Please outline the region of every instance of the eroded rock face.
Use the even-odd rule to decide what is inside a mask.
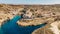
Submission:
[[[28,26],[28,25],[38,25],[38,24],[41,24],[47,22],[50,25],[49,27],[47,27],[47,29],[45,27],[38,30],[40,30],[33,34],[35,34],[37,33],[40,32],[39,34],[44,34],[44,33],[41,33],[43,31],[44,32],[45,31],[45,34],[56,34],[55,31],[53,31],[54,29],[53,28],[58,28],[56,32],[58,32],[60,28],[59,25],[55,25],[55,21],[60,21],[60,6],[52,5],[50,7],[49,5],[38,5],[37,7],[36,5],[5,5],[5,4],[0,5],[0,25],[5,22],[5,21],[9,19],[12,19],[15,15],[20,15],[23,14],[23,17],[22,20],[20,20],[17,22],[19,25],[22,25],[22,26]],[[53,23],[53,25],[50,25],[51,24]],[[50,27],[51,26],[51,29],[49,29]],[[59,32],[58,34],[60,34]],[[53,33],[50,32],[53,32]],[[50,30],[52,30],[50,31]],[[47,25],[48,26],[48,25]],[[55,27],[56,26],[56,27]],[[57,27],[58,26],[58,27]],[[53,29],[53,30],[52,29]]]
[[[54,34],[60,34],[60,31],[58,25],[59,27],[60,21],[55,21],[57,22],[54,22],[50,25],[53,26],[49,28],[53,31]]]
[[[49,30],[51,29],[47,29],[44,27],[39,29],[38,29],[33,32],[32,34],[54,34],[53,31]]]
[[[32,34],[60,34],[60,28],[59,24],[60,26],[60,21],[56,21],[50,24],[45,26],[46,27],[40,28],[32,32]]]
[[[29,5],[7,5],[7,4],[3,4],[0,6],[0,15],[3,15],[2,17],[4,17],[2,18],[3,20],[1,23],[5,20],[5,17],[7,18],[8,16],[10,19],[13,18],[13,16],[17,15],[18,13],[20,15],[23,14],[23,19],[22,19],[22,23],[24,20],[27,20],[27,24],[30,21],[31,24],[33,22],[37,24],[37,21],[39,22],[38,24],[43,23],[47,21],[48,22],[48,21],[51,22],[51,21],[54,21],[55,18],[59,16],[60,17],[60,14],[59,14],[60,12],[58,11],[59,9],[58,6],[54,6],[53,4],[52,6],[43,6],[43,5],[40,5],[40,6],[35,6],[35,5],[33,5],[32,6],[31,5],[29,6]],[[0,20],[1,21],[1,19]],[[28,21],[28,20],[30,20]],[[41,20],[39,21],[39,20]],[[53,7],[52,7],[53,6]],[[5,17],[4,16],[5,16]],[[0,17],[1,18],[1,17]],[[25,22],[26,22],[26,21]]]

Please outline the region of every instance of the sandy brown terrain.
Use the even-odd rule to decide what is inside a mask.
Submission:
[[[13,18],[15,15],[21,15],[21,14],[25,14],[23,15],[23,19],[22,20],[20,20],[17,22],[19,25],[22,25],[22,26],[28,26],[28,25],[38,25],[38,24],[42,24],[42,23],[48,23],[45,27],[36,30],[37,32],[33,32],[33,34],[56,34],[55,31],[53,31],[52,29],[56,28],[57,31],[56,32],[57,32],[57,34],[60,34],[58,31],[59,31],[60,28],[59,24],[58,25],[56,25],[57,23],[60,23],[60,22],[56,22],[56,21],[60,21],[60,5],[8,5],[8,4],[0,4],[0,25],[3,24],[6,21]],[[41,33],[43,31],[44,33]],[[53,24],[52,26],[51,24]],[[51,27],[52,29],[50,29]],[[55,26],[56,25],[56,27]],[[56,23],[56,24],[55,23]],[[55,25],[54,24],[55,24]],[[52,28],[53,27],[53,28]],[[59,29],[58,29],[59,28]]]

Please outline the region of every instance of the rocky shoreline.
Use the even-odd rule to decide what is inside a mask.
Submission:
[[[0,25],[3,24],[6,20],[11,19],[16,15],[21,15],[21,14],[25,14],[23,15],[23,19],[21,21],[19,20],[17,23],[20,25],[22,25],[22,26],[28,26],[28,25],[38,25],[39,24],[45,23],[45,22],[48,23],[47,25],[46,28],[45,27],[41,29],[44,29],[45,28],[46,29],[46,28],[49,28],[51,26],[52,27],[50,24],[54,23],[55,24],[54,22],[56,22],[56,21],[60,21],[60,6],[59,5],[8,5],[8,4],[0,4]],[[50,34],[53,34],[53,33],[50,33]],[[49,26],[49,27],[47,27],[47,26]],[[56,25],[58,27],[58,26]],[[58,30],[56,29],[56,30]],[[58,23],[58,22],[57,22]],[[48,25],[49,24],[49,25]],[[52,30],[52,29],[51,30]],[[54,32],[54,31],[53,31]],[[56,33],[55,33],[56,34]],[[59,34],[59,33],[58,34]]]

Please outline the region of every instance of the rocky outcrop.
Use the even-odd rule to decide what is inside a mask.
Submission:
[[[43,34],[45,33],[45,34],[49,34],[50,33],[50,34],[56,34],[54,30],[53,33],[52,33],[52,28],[51,31],[49,29],[46,29],[46,28],[49,28],[50,26],[53,27],[54,29],[55,25],[54,26],[52,26],[50,24],[54,23],[53,24],[55,23],[55,21],[60,21],[60,6],[59,5],[8,5],[8,4],[0,4],[0,25],[3,24],[6,21],[13,18],[15,15],[20,15],[23,14],[23,17],[22,20],[19,20],[17,23],[22,26],[28,26],[28,25],[38,25],[38,24],[42,24],[42,23],[48,23],[46,27],[43,27],[43,28],[39,29],[39,31],[37,31],[35,34],[37,34],[37,32],[40,32],[40,33],[38,33],[38,34],[41,34],[42,31],[45,32]],[[58,26],[59,29],[60,29],[60,27]],[[48,27],[47,27],[48,26]],[[58,34],[59,34],[59,33]]]

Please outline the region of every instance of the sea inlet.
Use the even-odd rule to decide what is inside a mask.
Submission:
[[[46,23],[40,24],[36,26],[21,26],[17,24],[17,21],[22,19],[22,17],[18,15],[15,16],[11,19],[4,23],[0,28],[0,33],[3,34],[31,34],[33,31],[46,25]]]

